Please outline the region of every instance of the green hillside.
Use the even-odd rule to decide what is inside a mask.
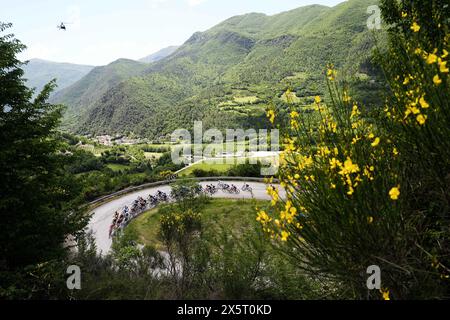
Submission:
[[[51,98],[52,103],[64,103],[68,108],[66,115],[66,124],[77,123],[79,114],[87,110],[103,95],[110,89],[119,84],[123,81],[139,74],[146,68],[146,64],[126,59],[120,59],[108,65],[94,68],[91,72],[68,88],[59,91]]]
[[[56,79],[59,90],[66,88],[82,78],[94,68],[93,66],[81,65],[66,63],[59,63],[38,59],[31,59],[23,68],[25,73],[25,77],[27,80],[27,85],[32,88],[36,88],[36,92],[40,92],[47,83],[54,79]]]
[[[197,32],[173,54],[165,59],[147,66],[139,76],[128,79],[114,86],[110,85],[101,77],[83,79],[76,84],[81,87],[90,86],[95,89],[101,81],[100,89],[89,90],[89,99],[79,99],[80,94],[73,87],[65,90],[65,98],[60,101],[68,104],[81,115],[77,120],[76,131],[81,134],[120,133],[134,132],[139,135],[153,138],[165,135],[180,127],[191,128],[193,120],[203,120],[206,127],[263,127],[267,126],[264,111],[273,98],[275,104],[283,104],[283,94],[289,87],[295,91],[297,103],[309,104],[314,95],[325,93],[323,71],[328,63],[334,63],[339,69],[344,70],[358,82],[363,91],[358,94],[362,100],[369,103],[376,101],[378,86],[375,73],[369,59],[373,46],[373,38],[366,26],[367,8],[374,1],[364,0],[350,0],[332,8],[316,5],[304,7],[272,16],[254,13],[231,18],[204,32]]]

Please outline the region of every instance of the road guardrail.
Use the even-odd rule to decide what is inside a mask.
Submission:
[[[134,192],[149,188],[161,186],[170,184],[180,180],[195,180],[200,182],[209,181],[216,181],[221,180],[226,181],[259,182],[264,183],[265,178],[243,177],[230,177],[213,177],[193,178],[173,179],[144,184],[139,186],[130,187],[106,196],[101,197],[83,206],[84,207],[90,207],[95,206],[100,203],[104,203],[119,196],[123,196]],[[278,179],[274,179],[273,182],[278,183]]]

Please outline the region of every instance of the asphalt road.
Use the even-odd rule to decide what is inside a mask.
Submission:
[[[112,241],[109,237],[109,229],[113,219],[114,213],[126,206],[131,206],[132,202],[140,196],[146,199],[150,194],[154,195],[159,190],[169,194],[171,190],[170,186],[165,186],[153,187],[131,193],[110,201],[101,205],[91,212],[92,216],[88,228],[91,230],[96,241],[97,249],[99,253],[107,253],[111,247]],[[263,183],[248,182],[252,189],[252,193],[240,191],[240,194],[231,194],[220,191],[213,196],[213,198],[249,199],[254,198],[260,200],[272,200],[266,191],[267,185]],[[227,184],[235,184],[240,190],[244,184],[242,181],[226,181]],[[218,185],[218,181],[208,181],[199,183],[204,187],[210,184]],[[285,195],[284,190],[280,190],[280,197],[284,199]]]

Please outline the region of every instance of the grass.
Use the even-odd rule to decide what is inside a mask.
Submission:
[[[289,97],[288,98],[287,93],[284,93],[281,98],[284,102],[286,102],[290,101],[290,102],[294,103],[298,103],[300,102],[300,98],[297,97],[295,92],[290,92]]]
[[[184,170],[180,172],[180,176],[188,176],[193,174],[193,171],[198,169],[206,171],[210,171],[214,170],[220,173],[225,173],[236,165],[241,164],[245,164],[246,160],[250,160],[255,162],[259,161],[264,164],[271,163],[277,163],[278,160],[277,157],[269,157],[247,158],[238,158],[228,158],[220,159],[215,160],[219,163],[214,163],[214,160],[205,160],[192,166],[188,167]],[[226,161],[228,163],[221,163]]]
[[[129,166],[120,164],[107,164],[107,167],[116,172],[128,170],[126,169],[129,169]]]
[[[158,153],[148,152],[144,152],[145,157],[146,159],[150,159],[155,158],[156,160],[160,158],[164,154],[162,153]]]
[[[269,205],[269,201],[253,200],[214,199],[211,199],[200,211],[202,218],[203,229],[206,237],[211,237],[218,233],[224,225],[232,229],[235,234],[242,234],[251,227],[257,225],[256,216],[256,207],[263,208]],[[162,244],[158,238],[160,216],[158,207],[145,213],[133,220],[127,228],[127,232],[131,232],[137,235],[139,244],[148,245],[154,246],[158,249],[162,249]]]
[[[256,96],[247,96],[245,97],[234,97],[234,102],[241,104],[251,104],[255,103],[259,101],[259,98]]]
[[[218,163],[220,164],[210,163],[206,161],[202,162],[189,167],[185,170],[180,173],[181,176],[188,176],[192,174],[194,170],[198,169],[206,171],[209,171],[214,170],[219,172],[220,173],[224,173],[228,171],[229,169],[233,168],[234,164],[224,164]]]
[[[293,75],[286,77],[282,80],[290,81],[291,80],[299,80],[304,81],[308,78],[308,74],[304,72],[296,72]]]

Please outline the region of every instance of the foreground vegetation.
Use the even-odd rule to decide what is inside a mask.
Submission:
[[[130,224],[122,235],[115,239],[111,255],[102,261],[109,261],[109,266],[102,265],[93,250],[94,245],[88,250],[90,258],[86,260],[86,252],[81,254],[83,270],[89,270],[85,287],[75,295],[80,299],[113,299],[117,298],[126,299],[134,297],[149,299],[313,299],[324,293],[318,280],[304,277],[296,267],[294,261],[286,258],[282,253],[276,250],[266,240],[254,217],[255,206],[265,207],[269,204],[263,201],[225,200],[211,200],[207,198],[183,196],[177,204],[167,205],[144,214]],[[194,191],[196,184],[188,183],[183,187],[190,185]],[[138,247],[144,245],[143,250]]]
[[[316,97],[316,112],[319,116],[319,122],[310,122],[295,106],[291,108],[286,139],[288,146],[283,156],[280,178],[289,195],[286,201],[279,198],[277,190],[270,188],[273,208],[269,211],[261,210],[257,217],[269,237],[280,242],[280,249],[298,261],[298,266],[310,274],[321,274],[346,289],[345,296],[354,299],[444,299],[450,297],[450,262],[449,239],[450,197],[449,110],[450,87],[448,62],[450,49],[449,38],[448,2],[444,1],[429,1],[411,2],[381,1],[385,20],[389,24],[389,50],[377,52],[377,59],[384,70],[390,88],[386,93],[385,107],[374,110],[366,107],[352,97],[352,90],[331,65],[326,73],[331,97],[325,105],[320,97]],[[366,269],[374,264],[381,268],[382,287],[378,290],[368,290]],[[277,109],[268,113],[276,122]]]
[[[449,52],[450,30],[447,0],[430,0],[407,2],[381,0],[384,21],[389,24],[388,50],[380,49],[375,56],[386,77],[385,104],[369,107],[359,102],[352,88],[331,64],[324,75],[330,93],[325,96],[319,95],[303,105],[288,91],[282,104],[275,104],[267,111],[268,121],[285,129],[286,138],[279,177],[288,194],[286,201],[280,198],[277,189],[268,187],[273,199],[269,204],[258,202],[212,202],[198,195],[195,182],[181,182],[175,186],[177,203],[160,208],[116,238],[110,256],[98,256],[92,237],[83,233],[88,219],[78,208],[86,198],[86,187],[104,186],[99,192],[115,188],[120,181],[112,178],[124,171],[138,169],[137,156],[128,158],[119,147],[104,151],[98,156],[74,149],[69,138],[57,131],[62,109],[46,102],[52,87],[51,83],[33,100],[33,92],[25,87],[20,63],[15,57],[24,47],[11,36],[0,36],[0,81],[1,129],[0,167],[1,189],[0,208],[4,222],[0,240],[0,297],[8,299],[163,299],[176,298],[206,299],[447,299],[450,295],[449,227],[450,199],[449,179],[450,173]],[[66,267],[75,264],[83,269],[83,290],[69,292],[66,287]],[[382,284],[380,290],[368,290],[366,269],[372,265],[380,266]],[[166,154],[144,169],[150,176],[160,174],[170,167],[170,155]],[[78,251],[71,254],[64,245],[67,235],[73,235],[78,242]],[[248,93],[232,103],[258,103]],[[166,79],[176,97],[178,85]],[[257,207],[253,222],[250,212],[252,206]],[[151,223],[151,228],[142,230],[146,223]],[[293,72],[293,77],[302,77],[301,73]],[[9,26],[0,24],[0,32]],[[319,48],[311,43],[311,51]]]
[[[211,199],[203,203],[199,211],[202,221],[203,229],[209,242],[221,231],[223,226],[227,226],[231,233],[237,235],[241,235],[250,229],[254,229],[257,225],[255,218],[255,207],[265,208],[268,204],[266,201],[253,200]],[[163,214],[172,208],[170,207],[162,207],[154,209],[143,214],[130,223],[125,232],[129,238],[133,238],[140,244],[154,247],[159,250],[164,246],[158,236],[160,229],[160,220]]]

